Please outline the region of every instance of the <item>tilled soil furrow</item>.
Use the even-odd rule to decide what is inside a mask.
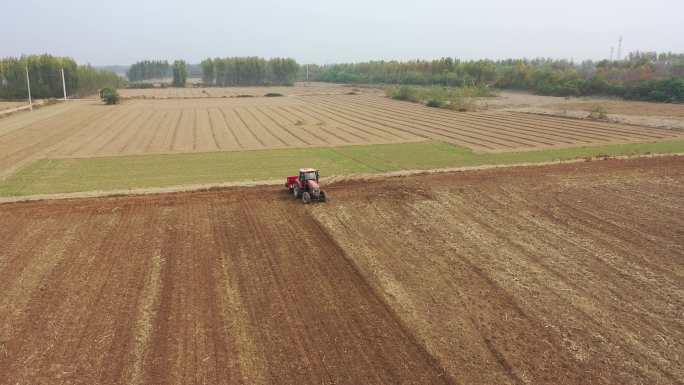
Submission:
[[[660,138],[676,136],[678,135],[670,130],[647,127],[636,127],[628,125],[621,125],[599,122],[589,122],[571,118],[559,118],[543,115],[535,115],[535,118],[542,122],[551,122],[584,129],[595,132],[610,132],[619,135],[632,135],[645,138]],[[517,116],[521,115],[529,119],[530,114],[519,112],[510,113]]]
[[[231,149],[233,150],[241,148],[236,138],[227,123],[220,109],[216,108],[209,111],[209,115],[212,129],[216,139],[217,145],[220,149]]]
[[[348,115],[345,116],[335,112],[327,108],[321,103],[315,103],[314,106],[318,116],[320,116],[325,120],[329,120],[337,123],[345,127],[348,127],[362,133],[369,140],[393,141],[406,139],[402,136],[391,131],[390,127],[373,124],[369,125],[368,122],[361,122]]]
[[[135,119],[136,115],[127,111],[117,111],[107,124],[98,125],[94,125],[90,131],[86,126],[79,134],[76,138],[72,138],[54,152],[57,155],[68,156],[84,154],[91,154],[92,152],[88,146],[92,143],[98,140],[101,136],[106,135],[118,124],[128,118],[131,120]]]
[[[300,139],[295,137],[286,130],[282,130],[279,126],[275,124],[270,120],[264,117],[257,106],[246,110],[247,113],[253,118],[256,123],[272,136],[285,146],[295,146],[305,144]]]
[[[425,126],[454,134],[466,135],[472,139],[474,135],[478,136],[484,133],[490,138],[496,140],[498,144],[501,141],[514,143],[526,147],[534,147],[543,144],[549,145],[549,143],[540,141],[536,138],[531,138],[499,131],[488,130],[480,124],[465,123],[461,122],[455,125],[453,121],[446,122],[437,120],[428,114],[424,116],[413,114],[408,114],[406,110],[390,110],[386,108],[377,108],[370,104],[359,104],[347,102],[346,106],[353,106],[355,110],[367,111],[371,111],[383,116],[403,123],[416,122],[423,123]],[[342,105],[328,99],[323,99],[325,103],[331,103],[334,105]]]
[[[386,124],[397,129],[402,126],[406,132],[437,140],[442,140],[471,147],[492,149],[503,148],[512,148],[516,146],[498,141],[489,139],[480,135],[472,135],[467,133],[453,132],[443,128],[431,126],[429,127],[411,122],[406,120],[398,119],[396,115],[384,113],[385,114],[372,114],[368,112],[362,112],[357,109],[352,109],[338,105],[329,105],[332,109],[357,116],[371,122],[379,124]]]
[[[254,139],[262,147],[267,147],[267,144],[263,140],[248,124],[245,120],[242,114],[236,109],[229,110],[232,113],[239,123],[239,126],[236,128],[240,131],[245,131],[249,133],[250,137]]]
[[[507,118],[510,121],[526,121],[539,124],[544,124],[544,126],[555,126],[548,122],[554,122],[565,128],[579,129],[588,133],[601,134],[605,134],[620,137],[627,135],[634,135],[638,137],[657,135],[656,137],[663,135],[672,135],[672,133],[666,130],[649,127],[637,127],[604,122],[599,122],[585,121],[567,118],[558,118],[550,116],[534,115],[524,113],[512,112],[496,113],[496,115]],[[356,97],[356,99],[367,100],[374,100],[378,103],[382,103],[385,105],[400,103],[402,108],[419,112],[428,112],[426,107],[412,103],[407,103],[395,102],[390,100],[372,97]],[[436,110],[430,114],[447,118],[453,118],[453,112]],[[478,115],[483,115],[485,114],[474,113]]]
[[[621,318],[622,333],[633,336],[640,331],[651,329],[657,333],[658,326],[654,326],[651,321],[640,321],[644,316],[635,317],[631,316],[642,311],[631,306],[630,301],[625,299],[615,287],[619,285],[624,290],[635,292],[631,281],[624,279],[624,273],[616,274],[616,270],[600,259],[595,260],[579,257],[597,248],[565,240],[582,238],[574,234],[564,234],[543,247],[530,247],[537,242],[524,239],[508,239],[508,250],[518,250],[518,256],[510,257],[522,260],[526,257],[543,268],[541,270],[556,277],[550,282],[563,282],[582,298],[569,300],[566,296],[567,292],[561,292],[560,296],[570,303],[585,303],[593,301],[602,302],[603,313],[596,313],[593,306],[583,306],[575,308],[573,313],[582,315],[597,328],[604,329],[617,318]],[[506,241],[506,237],[501,230],[500,214],[492,211],[490,215],[481,215],[488,211],[481,208],[492,206],[479,204],[480,210],[469,213],[482,228],[490,232],[492,237]],[[617,334],[607,333],[611,342],[634,355],[642,355],[642,359],[647,358],[643,355],[644,347],[632,343],[633,339],[626,341]],[[636,369],[640,376],[647,377],[649,372],[658,372],[669,379],[675,376],[659,364],[648,367]],[[579,263],[567,265],[562,254],[553,251],[555,247],[563,248],[569,253],[574,254]],[[603,288],[592,284],[593,292],[575,281],[587,283],[601,282],[602,279],[608,282]],[[556,265],[565,265],[559,270],[544,261],[552,258],[557,259]],[[517,217],[502,220],[506,223],[514,223],[521,219]],[[562,272],[570,270],[576,273],[568,277]],[[472,205],[471,200],[461,202],[461,206]],[[652,355],[661,355],[659,351],[650,349]],[[635,362],[626,363],[625,370],[630,366],[634,366]],[[618,365],[620,359],[614,357],[614,364]],[[603,356],[610,356],[610,352],[603,352]],[[663,360],[662,356],[657,358],[658,362]],[[597,271],[602,277],[595,276]],[[641,344],[650,344],[646,340]],[[546,228],[543,223],[539,228]],[[612,314],[609,319],[605,314]],[[604,303],[607,298],[612,299]]]
[[[423,118],[412,116],[408,116],[405,111],[392,111],[382,108],[375,108],[371,105],[351,104],[344,104],[334,103],[326,100],[322,102],[334,107],[344,108],[348,111],[356,111],[357,114],[373,114],[370,116],[379,116],[395,123],[412,125],[422,123],[419,127],[425,130],[429,127],[429,132],[436,132],[446,136],[454,135],[466,137],[470,139],[475,139],[487,143],[510,148],[512,144],[525,147],[536,147],[535,141],[527,138],[519,138],[499,132],[490,132],[484,133],[476,128],[471,126],[462,124],[455,126],[436,121],[430,117]]]
[[[399,110],[407,114],[422,116],[428,116],[432,119],[452,124],[460,124],[464,121],[469,122],[475,122],[488,131],[495,130],[502,130],[524,135],[530,138],[543,138],[554,142],[570,144],[580,142],[589,142],[608,139],[608,135],[590,135],[583,131],[570,129],[553,125],[543,125],[526,123],[524,120],[510,117],[501,113],[462,113],[450,115],[435,113],[431,110],[407,108],[403,105],[397,105],[394,103],[377,101],[368,98],[359,100],[359,102],[374,105],[394,111]]]
[[[286,119],[287,113],[278,109],[278,107],[270,107],[266,110],[265,114],[284,128],[282,129],[287,129],[291,131],[293,135],[299,137],[309,145],[325,145],[329,144],[328,140],[323,136],[316,134],[315,129],[311,129],[311,127],[299,126],[295,125],[296,119],[292,122],[288,116]]]
[[[293,130],[288,128],[277,120],[272,115],[258,107],[255,107],[256,111],[263,117],[260,119],[264,119],[269,122],[288,134],[290,137],[295,138],[302,144],[306,145],[310,145],[312,144],[301,136],[296,134]]]
[[[358,129],[357,126],[351,125],[347,122],[341,123],[338,121],[332,120],[337,123],[334,129],[332,127],[328,127],[329,130],[335,130],[335,133],[342,134],[350,138],[355,141],[366,142],[370,143],[378,138],[377,134],[371,134],[363,130]],[[318,119],[322,122],[326,122],[331,121],[329,114],[317,108],[313,108],[312,106],[299,106],[300,111]]]
[[[532,116],[528,114],[500,112],[496,113],[469,113],[480,118],[487,116],[494,116],[508,125],[515,125],[526,123],[558,131],[571,133],[578,137],[597,137],[603,140],[610,140],[648,138],[659,138],[676,135],[665,130],[661,130],[648,127],[636,127],[599,122],[591,122],[569,119],[556,118],[541,116]],[[428,114],[432,117],[442,117],[448,119],[456,118],[453,112],[443,111],[429,111],[424,107],[412,104],[405,106],[403,102],[400,106],[391,101],[381,101],[376,98],[363,98],[362,102],[375,100],[375,104],[379,104],[387,108],[391,105],[393,109],[401,112],[412,111],[422,114]]]
[[[284,107],[289,112],[303,119],[303,125],[309,125],[309,127],[314,127],[322,134],[326,134],[332,140],[337,139],[337,143],[345,143],[343,144],[353,143],[356,139],[350,136],[345,132],[340,133],[335,126],[328,127],[324,121],[302,110],[298,107],[292,106]],[[307,119],[309,120],[313,119],[314,123],[307,123]]]
[[[249,107],[239,107],[234,110],[236,114],[247,129],[254,134],[258,141],[266,147],[282,147],[287,145],[284,140],[277,136],[269,129],[261,124],[255,117]]]

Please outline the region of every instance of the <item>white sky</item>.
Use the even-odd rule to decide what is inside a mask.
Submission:
[[[325,63],[387,59],[431,58],[449,56],[467,59],[519,57],[544,57],[584,59],[607,59],[620,34],[624,36],[623,52],[650,50],[684,52],[684,0],[607,0],[575,0],[571,1],[515,0],[464,1],[456,0],[336,0],[283,1],[271,0],[236,1],[204,0],[123,0],[105,1],[83,0],[28,0],[16,1],[4,0],[0,7],[0,57],[39,53],[71,56],[81,63],[104,64],[129,64],[142,59],[184,59],[195,64],[208,56],[286,56],[295,58],[301,63]]]

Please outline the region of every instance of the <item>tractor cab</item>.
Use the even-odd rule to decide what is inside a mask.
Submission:
[[[299,181],[303,183],[304,183],[310,180],[313,180],[317,182],[319,181],[319,170],[314,169],[310,168],[306,168],[304,169],[300,169],[299,174]]]

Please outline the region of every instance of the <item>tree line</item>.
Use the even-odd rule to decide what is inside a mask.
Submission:
[[[156,60],[143,60],[131,65],[126,74],[129,81],[136,82],[153,79],[158,79],[167,78],[171,76],[172,71],[168,61]]]
[[[263,58],[255,57],[228,57],[224,58],[209,58],[202,61],[200,65],[202,69],[202,80],[205,85],[227,86],[270,85],[292,85],[296,79],[299,66],[295,60],[290,58],[274,58],[267,60]]]
[[[435,60],[391,61],[375,61],[359,63],[345,63],[320,66],[308,65],[309,80],[344,83],[399,84],[456,86],[486,86],[527,90],[540,94],[559,96],[610,95],[631,99],[676,102],[684,102],[684,54],[643,52],[633,52],[622,61],[585,61],[578,63],[566,60],[540,59],[521,59],[464,61],[447,57]],[[303,65],[298,75],[299,79],[305,78]]]
[[[92,95],[102,88],[107,87],[117,88],[123,84],[124,80],[114,73],[110,71],[96,69],[89,65],[80,65],[70,57],[57,57],[45,54],[19,57],[0,58],[0,99],[26,99],[28,95],[26,75],[27,68],[30,77],[31,95],[35,98],[63,98],[63,90],[61,69],[64,69],[64,77],[68,96],[81,96]]]
[[[173,87],[185,87],[187,80],[188,73],[187,66],[186,62],[182,60],[176,60],[173,64],[172,75],[173,73]]]

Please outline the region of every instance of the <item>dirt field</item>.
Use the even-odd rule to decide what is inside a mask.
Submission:
[[[301,82],[291,86],[266,86],[260,87],[256,86],[244,87],[209,87],[187,88],[123,89],[118,91],[123,98],[173,99],[202,98],[232,98],[246,95],[260,97],[268,93],[278,93],[289,96],[318,95],[340,95],[352,92],[367,94],[382,94],[382,89],[373,87],[354,87],[328,83],[308,82],[309,83]]]
[[[278,189],[248,190],[0,205],[0,244],[0,383],[113,383],[142,384],[196,383],[219,384],[436,384],[441,383],[498,384],[681,384],[684,377],[684,321],[684,271],[680,262],[684,254],[684,162],[681,157],[660,158],[493,170],[330,185],[331,203],[305,207]]]
[[[23,106],[29,104],[26,102],[12,102],[0,101],[0,111],[11,109],[15,109],[14,108]]]
[[[610,121],[617,123],[633,124],[652,127],[684,130],[684,104],[653,103],[602,98],[596,97],[566,98],[534,95],[518,92],[503,91],[497,98],[484,98],[478,101],[480,108],[488,110],[502,110],[559,116],[584,119],[588,117],[592,110],[598,106],[604,108]]]
[[[368,95],[320,95],[268,98],[130,100],[119,106],[105,106],[97,102],[75,101],[45,108],[33,113],[23,113],[0,120],[0,174],[8,174],[22,165],[39,158],[80,157],[279,148],[333,146],[360,144],[411,142],[429,140],[443,141],[481,151],[509,151],[553,147],[563,147],[595,144],[651,141],[684,136],[684,132],[505,112],[459,113],[390,100],[380,96]]]
[[[684,271],[681,261],[684,256],[684,182],[684,160],[680,158],[623,162],[611,161],[562,167],[527,168],[372,183],[366,187],[335,189],[331,193],[336,199],[329,207],[316,206],[313,212],[377,290],[460,383],[539,383],[676,384],[683,382],[684,324]]]

